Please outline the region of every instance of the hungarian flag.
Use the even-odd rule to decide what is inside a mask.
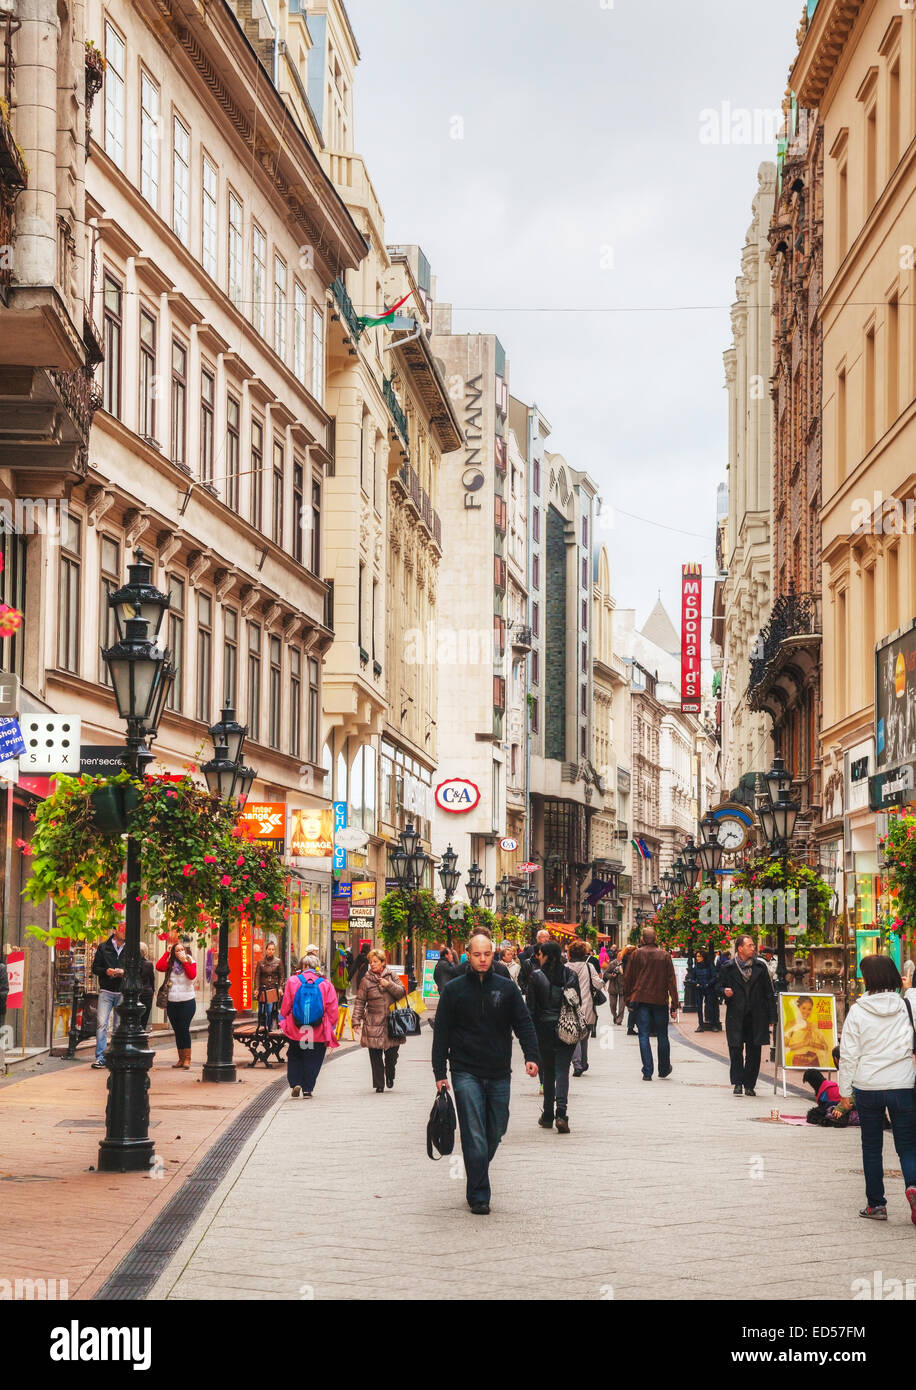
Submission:
[[[363,316],[358,316],[364,328],[385,325],[410,296],[411,290],[389,309],[386,309],[383,314],[377,317]]]

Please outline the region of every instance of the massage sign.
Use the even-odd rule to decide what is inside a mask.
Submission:
[[[682,712],[697,714],[701,713],[701,633],[700,629],[702,581],[701,565],[682,565],[682,589],[681,706]]]

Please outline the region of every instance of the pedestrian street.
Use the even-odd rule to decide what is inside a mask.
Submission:
[[[509,1130],[491,1166],[492,1214],[486,1219],[469,1214],[458,1153],[433,1164],[425,1154],[425,1125],[434,1094],[428,1028],[402,1048],[395,1090],[376,1095],[363,1049],[339,1054],[325,1064],[310,1102],[284,1095],[253,1136],[151,1294],[153,1299],[539,1299],[851,1299],[855,1280],[912,1276],[916,1238],[899,1180],[891,1178],[889,1221],[883,1226],[857,1220],[862,1187],[860,1133],[770,1122],[771,1108],[802,1116],[810,1103],[803,1096],[774,1097],[762,1079],[756,1098],[733,1096],[726,1063],[697,1051],[672,1030],[673,1077],[641,1081],[637,1040],[599,1023],[599,1043],[592,1043],[590,1071],[570,1084],[570,1135],[538,1129],[538,1082],[527,1077],[516,1045]],[[897,1159],[888,1143],[885,1156],[890,1174]]]

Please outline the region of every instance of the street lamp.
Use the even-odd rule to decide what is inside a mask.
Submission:
[[[771,858],[783,860],[784,867],[789,857],[789,847],[801,805],[791,797],[792,778],[786,769],[781,756],[776,753],[771,769],[764,777],[769,803],[758,811],[764,834],[771,851]],[[787,992],[788,987],[784,921],[777,921],[777,964],[776,989],[778,994]],[[778,917],[784,917],[785,913],[778,913]]]
[[[718,823],[713,813],[709,812],[702,822],[703,836],[700,844],[697,850],[697,854],[702,870],[709,875],[711,886],[715,886],[716,877],[724,852],[723,846],[718,841]]]
[[[439,876],[445,895],[446,904],[450,901],[458,886],[460,875],[456,867],[458,858],[450,843],[441,857],[441,866],[439,872]]]
[[[656,914],[661,906],[662,896],[662,892],[657,884],[653,884],[649,891],[649,896]]]
[[[416,979],[414,969],[414,957],[412,907],[413,898],[421,884],[428,858],[421,846],[421,837],[411,820],[399,834],[399,847],[390,855],[401,892],[409,896],[407,930],[407,953],[405,963],[409,993],[416,989]]]
[[[666,900],[670,898],[674,890],[675,878],[671,871],[666,869],[660,876],[661,885]]]
[[[468,896],[472,906],[478,906],[483,895],[485,887],[482,876],[482,872],[476,861],[466,875],[466,880]]]
[[[488,911],[492,908],[492,904],[494,899],[494,891],[488,886],[484,889],[483,896],[484,905]]]
[[[117,1026],[105,1058],[109,1071],[105,1137],[99,1145],[98,1171],[120,1172],[149,1171],[155,1143],[148,1136],[149,1123],[148,1076],[154,1057],[141,1021],[140,986],[141,861],[138,841],[131,833],[126,834],[126,860],[124,972]],[[154,737],[175,672],[169,653],[158,646],[156,635],[169,599],[149,582],[151,570],[138,552],[136,564],[129,567],[129,583],[108,598],[114,610],[119,641],[100,654],[107,665],[119,715],[127,724],[126,769],[138,778],[151,758],[146,739]]]
[[[691,891],[696,887],[702,871],[698,859],[697,852],[693,836],[688,836],[682,855],[682,871],[686,888]]]
[[[227,888],[221,886],[217,961],[214,987],[208,1012],[207,1058],[201,1079],[208,1082],[236,1082],[236,1069],[233,1059],[234,1044],[233,1033],[236,1012],[229,989],[230,977],[228,958],[230,922],[230,901]],[[256,772],[241,763],[242,751],[248,729],[234,723],[232,708],[225,707],[222,719],[209,730],[214,742],[214,758],[201,767],[211,794],[218,797],[224,806],[240,809],[244,804]]]
[[[507,912],[509,896],[511,885],[508,875],[504,873],[503,877],[497,882],[496,887],[499,897],[499,912],[503,914]]]

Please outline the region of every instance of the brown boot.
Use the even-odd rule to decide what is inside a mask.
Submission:
[[[182,1051],[182,1057],[181,1064],[183,1069],[190,1069],[191,1061],[191,1048],[187,1048]]]
[[[172,1069],[181,1069],[184,1064],[184,1049],[178,1049],[178,1060],[173,1064]]]

